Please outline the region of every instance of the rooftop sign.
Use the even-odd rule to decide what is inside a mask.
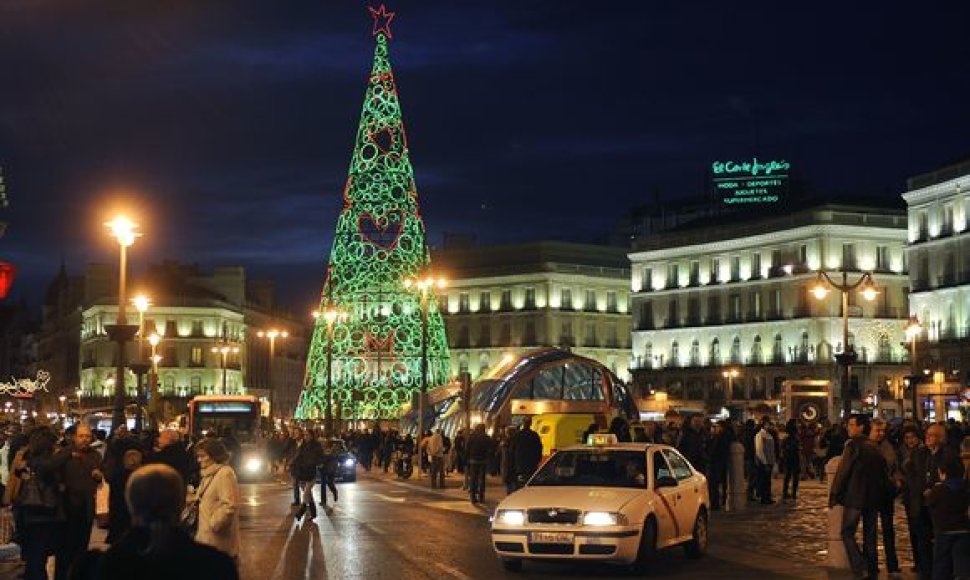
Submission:
[[[790,163],[784,160],[776,160],[760,161],[757,157],[749,161],[716,161],[712,163],[713,182],[717,193],[724,204],[730,205],[739,204],[771,204],[780,202],[787,194]]]

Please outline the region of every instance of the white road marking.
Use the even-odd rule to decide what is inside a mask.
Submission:
[[[447,574],[452,576],[461,580],[474,580],[470,576],[455,568],[436,561],[435,566]]]
[[[485,511],[467,501],[458,500],[456,501],[434,501],[422,502],[425,506],[479,516],[488,517],[489,514]]]
[[[386,501],[398,503],[403,503],[407,500],[403,497],[394,497],[383,494],[375,493],[373,495]]]

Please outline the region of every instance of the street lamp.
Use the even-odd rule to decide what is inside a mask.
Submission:
[[[143,379],[147,374],[149,369],[149,365],[145,357],[145,339],[144,316],[151,304],[151,298],[141,294],[134,297],[131,302],[135,307],[138,313],[138,354],[136,363],[129,365],[136,377],[136,428],[141,429],[142,425],[142,403],[143,395],[146,389],[143,385]]]
[[[350,317],[347,313],[337,308],[331,303],[322,311],[314,311],[313,314],[314,319],[324,318],[327,330],[327,371],[325,421],[325,431],[328,436],[333,436],[334,430],[333,397],[332,371],[333,345],[334,327],[337,321],[342,322],[346,321]]]
[[[147,338],[151,349],[151,353],[150,357],[151,365],[148,380],[148,386],[150,395],[149,408],[149,413],[153,421],[157,424],[159,413],[158,370],[158,363],[162,357],[156,354],[156,349],[161,341],[161,337],[156,333],[154,333]]]
[[[212,347],[211,352],[221,354],[222,378],[222,394],[227,394],[227,358],[229,354],[238,354],[240,349],[236,346],[230,346],[225,344],[219,347]]]
[[[105,329],[111,340],[118,343],[118,357],[114,390],[114,399],[112,419],[112,432],[125,422],[124,410],[125,390],[125,373],[126,361],[125,344],[133,338],[138,330],[137,326],[127,324],[126,303],[127,248],[133,244],[136,238],[142,236],[137,230],[138,225],[122,214],[104,224],[110,231],[112,236],[116,238],[120,249],[119,272],[118,309],[116,325],[106,325]]]
[[[428,387],[428,311],[430,304],[430,299],[436,289],[443,289],[447,287],[447,280],[443,278],[437,278],[427,275],[422,278],[404,279],[404,288],[409,289],[415,288],[420,293],[420,306],[422,330],[421,343],[422,347],[421,366],[421,389],[419,398],[418,419],[418,440],[423,437],[424,429],[425,400]]]
[[[276,410],[276,399],[275,395],[276,391],[273,387],[272,383],[275,354],[275,342],[277,338],[284,339],[290,335],[287,330],[279,330],[274,328],[266,331],[258,331],[256,335],[260,338],[266,338],[269,342],[269,356],[267,366],[267,380],[266,385],[271,394],[271,404],[274,414]]]
[[[726,398],[729,403],[733,397],[733,380],[739,377],[740,373],[738,369],[733,368],[731,369],[725,370],[722,372],[722,376],[727,379],[727,396]]]
[[[917,316],[913,315],[909,319],[908,323],[905,329],[905,335],[910,340],[911,346],[911,375],[910,382],[911,396],[913,407],[913,417],[915,422],[920,421],[920,408],[917,390],[918,375],[917,368],[917,339],[921,335],[923,328]]]
[[[830,286],[841,293],[842,305],[843,330],[842,337],[843,351],[835,357],[838,364],[842,365],[844,370],[841,390],[843,414],[847,418],[851,413],[852,406],[850,385],[851,379],[851,366],[858,360],[853,346],[849,344],[848,303],[849,293],[857,289],[866,301],[872,301],[878,296],[879,292],[875,285],[871,272],[863,272],[859,280],[850,284],[848,280],[848,271],[841,270],[842,278],[841,283],[836,282],[825,271],[819,270],[815,284],[810,290],[817,300],[826,299]]]

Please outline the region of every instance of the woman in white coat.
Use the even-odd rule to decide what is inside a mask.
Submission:
[[[230,454],[220,440],[207,438],[200,441],[193,447],[201,469],[201,480],[197,490],[197,500],[199,504],[198,530],[195,537],[196,541],[213,547],[227,554],[238,562],[240,547],[240,531],[239,516],[240,492],[235,473],[229,464]]]

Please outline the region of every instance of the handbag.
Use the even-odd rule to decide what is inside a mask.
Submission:
[[[32,473],[30,477],[22,480],[17,497],[17,504],[26,511],[41,514],[55,514],[59,506],[59,494],[56,486],[44,481],[37,473]]]
[[[96,488],[95,497],[95,519],[100,527],[106,527],[109,519],[110,503],[110,486],[106,481],[102,481]]]
[[[185,506],[180,517],[180,527],[188,534],[194,538],[198,530],[199,520],[199,513],[200,503],[206,491],[218,474],[223,468],[219,468],[200,490],[197,498]]]

